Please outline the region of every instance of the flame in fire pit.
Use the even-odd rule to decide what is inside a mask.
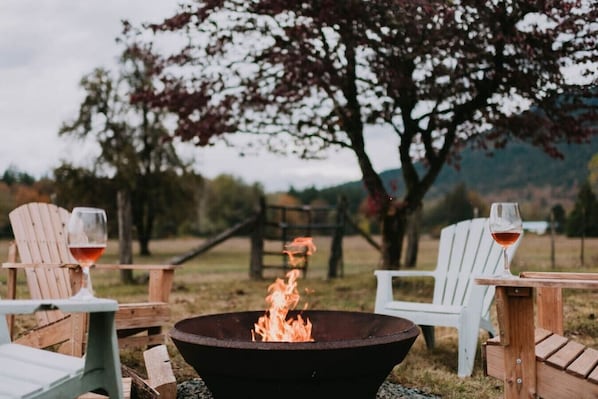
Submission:
[[[315,341],[311,335],[312,325],[309,319],[304,320],[299,313],[295,319],[287,319],[288,312],[295,309],[300,299],[296,281],[300,275],[300,270],[294,269],[285,274],[288,280],[287,284],[283,279],[278,278],[268,288],[269,295],[265,298],[270,307],[264,316],[259,318],[252,331],[252,339],[256,341],[256,334],[260,336],[262,341],[285,342],[304,342]],[[299,237],[286,247],[284,253],[288,254],[291,266],[297,266],[298,262],[305,261],[306,257],[314,253],[316,248],[310,237]],[[296,255],[301,254],[301,259]]]

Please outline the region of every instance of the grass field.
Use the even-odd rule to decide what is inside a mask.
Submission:
[[[266,270],[263,281],[253,281],[248,278],[249,266],[249,238],[233,238],[201,256],[190,260],[177,270],[171,300],[173,317],[172,322],[195,315],[235,311],[264,309],[267,286],[280,274],[280,270]],[[379,254],[361,237],[349,237],[344,240],[344,277],[332,280],[326,278],[330,241],[329,237],[314,237],[318,250],[311,260],[307,276],[299,281],[299,288],[310,290],[302,299],[312,309],[327,309],[373,311],[375,288],[373,272],[379,265]],[[436,328],[436,348],[430,351],[426,349],[422,337],[418,339],[402,364],[397,366],[389,378],[396,382],[447,398],[502,398],[502,382],[483,375],[479,353],[472,377],[461,379],[456,376],[457,360],[457,331],[449,328]],[[512,270],[598,271],[598,239],[585,239],[583,266],[580,258],[581,240],[558,236],[555,241],[555,269],[551,267],[551,245],[549,236],[538,236],[529,233],[524,238],[513,262]],[[596,305],[598,301],[598,292],[565,291],[565,333],[588,346],[598,347],[598,326],[596,322]],[[91,270],[94,287],[99,296],[113,297],[122,302],[143,300],[145,285],[126,285],[119,284],[118,274],[109,274]],[[202,239],[182,238],[174,240],[160,240],[151,242],[152,258],[135,258],[135,263],[164,263],[200,244]],[[423,301],[431,297],[432,281],[417,279],[411,283],[401,285],[401,298]],[[438,241],[429,237],[422,237],[417,269],[431,269],[435,266]],[[170,341],[168,345],[178,381],[196,377],[195,373],[182,359]],[[143,371],[138,352],[123,352],[123,363]],[[116,243],[111,243],[102,261],[109,263],[116,262]],[[21,297],[27,297],[24,276],[20,276],[18,290]],[[0,296],[6,296],[5,284],[6,276],[4,272],[0,277]],[[0,240],[0,252],[6,254],[8,242]],[[24,319],[20,324],[21,330],[29,325],[31,320]],[[280,248],[280,243],[268,243],[271,249]],[[479,339],[484,340],[486,336],[481,334]]]

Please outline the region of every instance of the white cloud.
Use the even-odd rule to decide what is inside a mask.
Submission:
[[[48,175],[63,159],[78,162],[84,161],[90,150],[59,136],[57,132],[62,122],[74,117],[83,95],[78,85],[81,78],[98,66],[113,67],[121,49],[115,42],[121,31],[121,20],[127,19],[134,23],[156,21],[169,16],[175,11],[180,0],[1,0],[0,5],[0,174],[12,165],[37,177]],[[263,151],[258,154],[239,157],[238,150],[218,145],[210,148],[190,148],[184,151],[195,160],[198,171],[209,178],[225,172],[240,177],[248,183],[260,182],[270,191],[287,189],[292,185],[297,188],[313,186],[323,187],[362,178],[354,154],[350,151],[331,152],[328,160],[304,161],[291,157],[281,157]],[[392,132],[373,129],[368,132],[367,148],[378,171],[398,166],[397,143]]]

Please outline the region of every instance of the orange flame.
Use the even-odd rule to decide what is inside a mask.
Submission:
[[[311,237],[297,237],[290,243],[285,245],[285,250],[282,252],[289,256],[289,264],[293,267],[301,267],[307,261],[307,257],[312,255],[316,251],[316,247]]]
[[[304,319],[298,314],[296,319],[287,319],[288,312],[296,307],[300,299],[296,281],[300,275],[300,270],[294,269],[285,274],[288,280],[287,284],[283,279],[278,278],[268,288],[269,295],[265,298],[270,307],[265,315],[259,318],[252,331],[252,339],[256,342],[256,335],[261,336],[261,341],[280,342],[304,342],[315,341],[311,335],[312,325],[308,318]],[[302,258],[298,261],[304,261],[307,257],[315,252],[315,246],[309,237],[305,238],[301,237],[294,240],[283,253],[289,254],[289,261],[292,266],[297,267],[298,252]]]

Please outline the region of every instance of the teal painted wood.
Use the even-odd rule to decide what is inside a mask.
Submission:
[[[77,301],[65,299],[55,300],[0,300],[0,398],[74,398],[84,393],[100,388],[105,389],[110,398],[123,398],[123,392],[121,370],[114,319],[114,315],[118,305],[116,301],[107,299],[95,299],[87,301]],[[6,321],[4,316],[8,314],[30,314],[36,311],[44,311],[50,309],[59,309],[65,312],[89,312],[88,344],[85,357],[80,358],[34,348],[10,342]]]

